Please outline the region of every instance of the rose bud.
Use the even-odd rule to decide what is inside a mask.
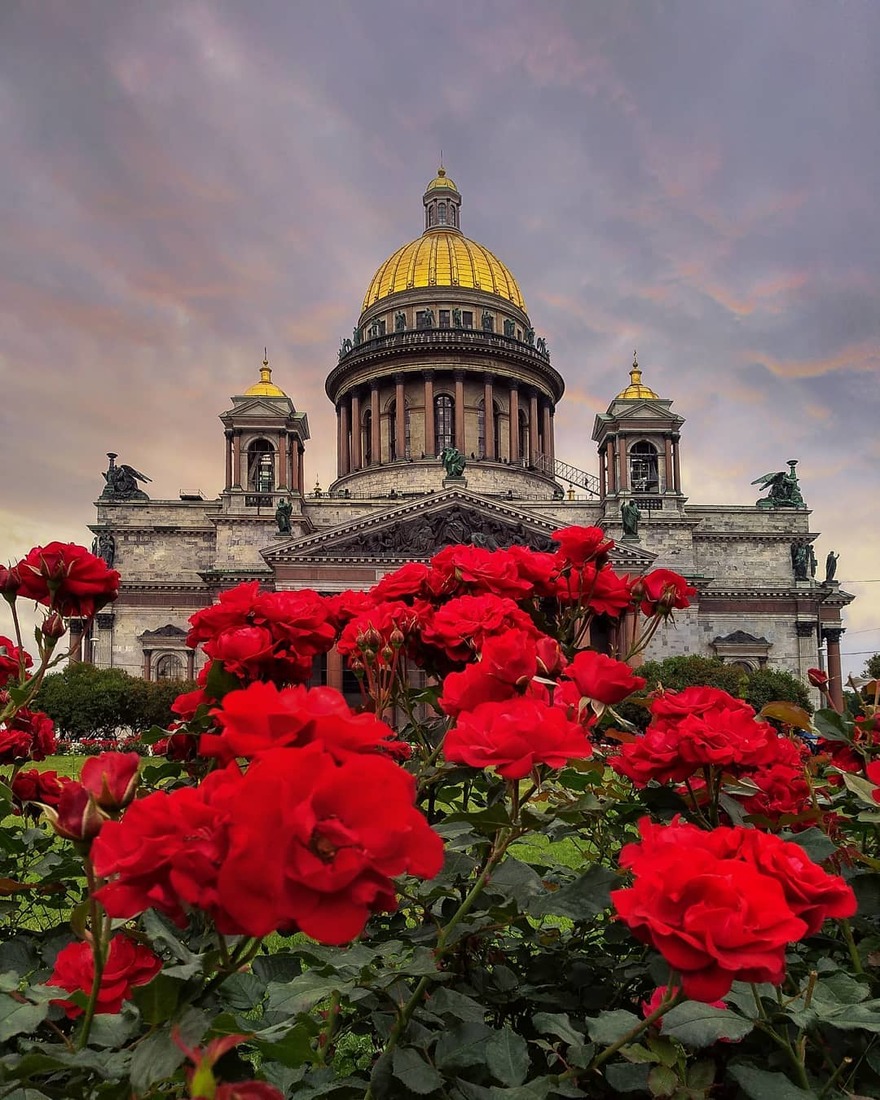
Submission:
[[[140,759],[137,753],[127,753],[107,752],[88,760],[82,767],[80,779],[81,784],[93,797],[95,802],[102,810],[117,811],[128,805],[133,798],[139,781],[139,767]]]
[[[19,571],[17,567],[8,567],[0,565],[0,594],[10,603],[14,602],[17,593],[22,584],[22,580]]]
[[[815,687],[823,691],[827,688],[829,681],[829,677],[823,670],[816,668],[807,669],[807,677],[810,684]]]
[[[49,639],[56,640],[60,638],[65,634],[67,629],[63,619],[59,616],[57,612],[53,612],[46,617],[41,626],[41,632],[43,636]]]
[[[59,799],[57,809],[42,803],[42,808],[54,831],[60,836],[68,840],[89,842],[98,834],[106,819],[89,791],[79,783],[71,782],[65,786]]]
[[[391,633],[390,637],[390,641],[392,645],[398,648],[404,644],[405,639],[404,635],[399,628],[395,628]]]

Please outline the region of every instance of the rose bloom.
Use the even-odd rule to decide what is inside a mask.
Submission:
[[[828,687],[829,679],[828,674],[822,670],[817,668],[811,668],[807,670],[807,676],[808,680],[811,685],[820,689],[824,689]]]
[[[438,649],[453,661],[466,662],[475,652],[483,649],[486,638],[515,628],[536,637],[538,632],[531,618],[510,599],[488,594],[477,596],[467,595],[452,599],[439,609],[422,625],[422,645]]]
[[[300,686],[279,689],[274,684],[257,682],[243,690],[229,692],[213,714],[222,730],[222,734],[206,734],[201,737],[199,750],[202,755],[219,757],[225,764],[236,757],[250,758],[263,751],[288,746],[302,746],[318,740],[336,758],[341,759],[351,753],[375,752],[394,736],[392,730],[373,714],[353,712],[339,691],[329,687],[307,688]]]
[[[23,708],[7,720],[5,725],[0,725],[0,764],[13,764],[28,760],[41,761],[54,752],[56,747],[56,740],[53,720],[44,713]]]
[[[410,562],[383,577],[370,591],[370,595],[378,602],[423,598],[427,595],[426,583],[430,570],[428,566],[419,562]]]
[[[392,659],[404,642],[411,638],[418,628],[418,612],[406,602],[398,600],[380,603],[352,618],[341,631],[337,645],[338,652],[348,658],[361,656],[366,647],[373,651],[372,660],[388,666],[389,660],[382,656],[382,649],[392,648]]]
[[[478,660],[461,671],[449,673],[443,680],[443,692],[438,702],[445,713],[454,716],[465,710],[472,710],[481,703],[509,699],[521,693],[539,670],[538,641],[531,635],[519,630],[512,630],[486,639]],[[541,653],[552,662],[555,655],[552,647],[544,645]],[[549,638],[541,640],[554,644],[558,655],[558,644]]]
[[[812,807],[810,786],[804,775],[803,767],[792,767],[782,762],[751,772],[747,778],[759,788],[759,792],[751,796],[736,795],[749,815],[759,815],[778,825],[781,816],[799,816],[807,813]],[[811,822],[807,821],[799,825],[796,823],[788,826],[794,830],[807,828]]]
[[[92,795],[97,805],[103,809],[111,811],[117,811],[127,806],[134,796],[138,784],[140,758],[137,753],[110,752],[101,754],[86,761],[81,769],[80,782]]]
[[[634,674],[630,666],[623,662],[591,650],[577,652],[574,659],[563,671],[563,675],[568,679],[573,681],[583,696],[600,703],[612,705],[621,701],[646,686],[646,680]]]
[[[460,714],[456,726],[447,733],[443,749],[446,759],[453,763],[461,763],[477,768],[494,767],[502,778],[514,780],[526,777],[537,765],[544,764],[552,768],[561,768],[570,760],[590,757],[592,750],[581,726],[568,718],[562,709],[550,706],[534,697],[524,696],[500,702],[481,703],[472,711]]]
[[[447,546],[431,559],[431,572],[427,581],[429,589],[436,594],[476,594],[485,593],[515,599],[519,599],[531,594],[532,585],[521,576],[516,560],[503,550],[491,550],[469,545]]]
[[[163,966],[161,960],[147,948],[136,943],[124,934],[118,934],[111,940],[103,972],[95,1010],[97,1014],[114,1014],[120,1011],[124,1001],[128,1000],[134,987],[147,984]],[[87,996],[91,993],[94,977],[94,958],[90,945],[83,942],[74,942],[61,950],[56,957],[53,972],[46,984],[70,992],[81,991]],[[68,1018],[74,1019],[82,1014],[83,1009],[71,1001],[59,999],[52,1002],[63,1007]]]
[[[23,656],[23,666],[25,670],[32,666],[32,657],[25,651],[21,650],[7,637],[0,635],[0,688],[4,687],[12,680],[17,680],[21,671],[20,660]]]
[[[779,879],[767,874],[750,859],[732,854],[724,843],[718,853],[717,830],[708,833],[684,823],[658,827],[645,818],[639,823],[643,843],[626,845],[620,855],[620,864],[634,872],[633,886],[612,892],[611,898],[618,915],[640,941],[651,944],[681,976],[684,993],[691,999],[711,1003],[728,993],[734,981],[782,983],[785,973],[785,951],[788,944],[802,938],[808,931],[807,923],[793,912]],[[768,835],[752,830],[737,830],[765,839]]]
[[[259,581],[245,583],[220,593],[218,603],[195,612],[189,619],[191,626],[186,642],[192,648],[215,637],[224,631],[246,626],[252,622],[253,608],[259,596]]]
[[[553,532],[552,539],[561,545],[556,557],[563,562],[581,568],[585,563],[594,561],[601,566],[607,561],[609,551],[615,546],[614,541],[607,539],[604,531],[597,527],[571,526]]]
[[[507,549],[508,556],[515,564],[521,579],[529,583],[532,587],[533,595],[542,598],[554,596],[556,589],[556,581],[560,572],[560,564],[555,554],[537,551],[521,545],[513,545]]]
[[[259,596],[254,605],[254,620],[267,627],[275,640],[284,643],[295,655],[310,657],[327,652],[332,646],[336,632],[335,624],[329,618],[327,600],[313,590],[304,589],[293,591],[268,592]]]
[[[17,566],[21,579],[20,596],[51,607],[64,617],[90,617],[118,595],[120,576],[117,571],[109,569],[104,561],[77,544],[53,542],[46,546],[33,548]]]
[[[666,996],[669,987],[665,985],[657,987],[648,999],[641,1002],[642,1015],[646,1018],[655,1012],[660,1006]],[[722,1000],[711,1002],[711,1007],[722,1009],[727,1009],[726,1003]],[[655,1022],[655,1026],[659,1026],[664,1016],[659,1016]],[[674,994],[679,993],[679,987],[673,985],[672,989]]]
[[[639,579],[638,583],[641,590],[641,612],[648,617],[656,615],[667,616],[674,610],[687,608],[690,604],[689,597],[695,595],[697,590],[693,587],[679,574],[667,569],[657,569]]]
[[[560,576],[557,582],[556,595],[562,604],[581,603],[596,614],[604,614],[617,619],[631,604],[630,582],[628,576],[619,576],[607,565],[597,569],[594,563],[586,563],[583,567],[573,568]]]
[[[41,804],[56,808],[65,786],[70,781],[64,777],[59,777],[55,771],[41,771],[37,769],[22,769],[16,773],[11,784],[12,793],[19,812],[27,804]],[[29,812],[33,812],[35,816],[39,815],[39,807],[31,806]]]

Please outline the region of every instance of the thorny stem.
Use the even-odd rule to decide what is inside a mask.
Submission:
[[[850,922],[848,919],[843,919],[839,922],[842,931],[844,940],[846,944],[854,970],[857,974],[862,975],[864,971],[857,947],[855,943]]]
[[[648,1016],[597,1056],[590,1064],[588,1071],[595,1071],[623,1047],[629,1043],[654,1023],[672,1007],[683,999],[684,995],[681,990],[676,990],[670,981],[663,999],[658,1007]]]
[[[90,945],[92,950],[94,963],[94,973],[92,985],[84,1015],[78,1043],[78,1049],[84,1048],[88,1040],[97,1006],[109,945],[110,919],[104,913],[102,907],[94,896],[101,883],[95,874],[90,858],[86,858],[84,864],[89,894],[90,930]]]

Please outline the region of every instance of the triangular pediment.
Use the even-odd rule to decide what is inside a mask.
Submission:
[[[264,557],[270,566],[301,562],[377,561],[393,563],[428,559],[445,546],[466,543],[497,549],[516,544],[528,546],[535,550],[552,551],[556,545],[551,538],[552,532],[561,526],[559,522],[524,511],[511,504],[475,495],[461,489],[450,489],[390,508],[380,513],[264,551]],[[615,548],[612,559],[617,569],[639,573],[653,561],[654,555],[641,549],[623,545]]]
[[[269,398],[257,396],[253,397],[237,397],[233,399],[234,403],[233,408],[221,414],[221,419],[232,418],[238,420],[245,419],[286,418],[294,414],[294,407],[292,401],[288,398]]]

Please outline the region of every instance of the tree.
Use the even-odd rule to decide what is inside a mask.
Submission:
[[[63,671],[46,676],[33,704],[35,709],[42,710],[53,719],[59,731],[73,738],[88,736],[112,736],[119,728],[129,728],[137,732],[148,729],[154,725],[167,726],[173,718],[170,707],[177,695],[193,689],[194,683],[178,681],[147,682],[118,669],[102,669],[86,663],[70,663]]]
[[[801,680],[786,670],[765,668],[746,674],[740,696],[759,712],[768,702],[783,701],[794,703],[811,714],[813,709],[808,688]]]
[[[880,679],[880,653],[876,653],[866,661],[864,673],[867,678],[874,679]]]

